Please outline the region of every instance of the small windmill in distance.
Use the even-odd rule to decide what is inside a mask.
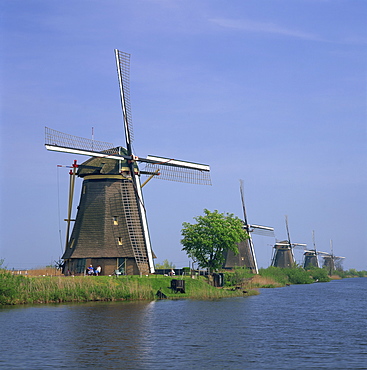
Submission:
[[[313,229],[312,233],[312,237],[314,249],[306,250],[305,249],[304,254],[303,268],[306,269],[312,266],[319,268],[318,253],[316,249],[315,238],[315,233]]]
[[[286,228],[288,240],[283,241],[275,243],[271,266],[283,268],[289,268],[295,266],[295,260],[293,250],[294,248],[299,247],[303,248],[307,246],[307,244],[295,243],[291,243],[289,230],[288,223],[288,218],[286,215],[285,218]]]
[[[244,217],[243,224],[244,224],[244,228],[247,232],[249,237],[247,240],[238,243],[238,248],[239,252],[236,256],[232,251],[228,250],[224,252],[225,261],[222,268],[229,269],[237,266],[240,267],[247,267],[253,274],[258,274],[258,267],[252,237],[251,235],[252,233],[265,236],[274,236],[274,228],[265,226],[255,225],[251,225],[248,223],[245,205],[244,197],[243,180],[240,180],[240,189],[241,199]]]
[[[341,261],[346,258],[345,257],[337,256],[334,255],[333,250],[333,243],[331,239],[330,242],[330,247],[331,253],[323,252],[319,252],[319,254],[321,254],[324,261],[323,262],[323,268],[327,269],[329,273],[329,275],[332,275],[333,271],[338,270],[336,269],[341,269]]]
[[[85,275],[86,265],[102,266],[102,274],[107,275],[118,273],[130,275],[135,274],[147,274],[155,272],[153,260],[154,254],[151,245],[145,208],[140,180],[142,174],[155,178],[199,184],[210,185],[209,166],[202,164],[155,156],[139,157],[133,154],[132,147],[133,138],[130,101],[129,75],[130,67],[130,55],[115,49],[115,55],[119,84],[126,148],[108,143],[78,137],[60,132],[46,127],[45,138],[45,149],[87,156],[92,157],[78,166],[75,161],[70,172],[71,180],[67,224],[68,222],[65,252],[62,257],[64,261],[64,274]],[[73,189],[75,176],[81,177],[83,182],[76,220],[71,219]],[[76,222],[69,239],[69,229],[72,221]],[[140,170],[137,163],[146,163],[145,170]]]

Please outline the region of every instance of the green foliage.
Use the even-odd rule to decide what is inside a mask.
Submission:
[[[253,277],[253,274],[246,268],[235,268],[234,271],[228,271],[224,272],[224,278],[225,286],[235,286],[243,284],[245,282]]]
[[[323,282],[329,282],[330,280],[330,279],[327,272],[328,271],[323,268],[319,268],[313,266],[308,269],[307,270],[310,275],[313,279],[314,281]]]
[[[157,263],[155,264],[155,268],[158,269],[175,269],[175,265],[171,262],[170,262],[166,259],[161,263],[163,264]]]
[[[259,275],[266,278],[270,278],[276,282],[282,285],[285,285],[289,283],[289,280],[287,275],[284,270],[286,269],[284,269],[276,267],[271,266],[267,268],[266,269],[262,268],[259,269]]]
[[[14,296],[15,297],[17,293],[17,288],[22,282],[24,278],[23,276],[14,276],[9,272],[5,270],[0,270],[0,304],[5,304],[10,303]]]
[[[26,277],[12,274],[8,272],[0,272],[0,305],[8,305],[34,303],[69,302],[103,301],[124,300],[152,300],[156,299],[156,294],[159,289],[168,297],[173,298],[217,299],[219,298],[243,295],[242,291],[232,291],[216,288],[209,285],[207,279],[202,277],[193,280],[190,276],[184,277],[186,293],[182,294],[175,293],[170,289],[170,285],[172,278],[159,275],[152,275],[147,277],[133,276],[123,276],[117,277],[102,276],[94,278],[84,276],[72,277],[57,276],[35,277]],[[254,292],[249,292],[248,295],[255,294]]]
[[[283,285],[290,284],[307,284],[312,283],[315,281],[310,277],[310,273],[304,270],[303,268],[296,266],[292,268],[280,268],[271,266],[266,269],[260,269],[259,274],[264,277],[272,278],[275,281]]]
[[[314,282],[314,280],[310,277],[310,273],[302,268],[303,267],[295,267],[293,268],[285,268],[283,269],[288,278],[289,282],[292,284],[309,284]]]
[[[355,277],[359,276],[359,272],[355,269],[351,269],[345,272],[347,273],[347,274],[351,276],[357,276]]]
[[[331,275],[339,276],[341,278],[347,278],[348,276],[347,272],[342,270],[333,270]],[[331,271],[326,270],[329,272]]]
[[[332,274],[337,276],[341,278],[360,277],[367,277],[367,271],[363,270],[362,271],[358,271],[355,269],[352,269],[344,271],[342,270],[334,270]]]
[[[363,270],[362,271],[358,271],[355,269],[351,269],[346,271],[347,276],[354,277],[367,277],[367,271]]]
[[[77,302],[107,300],[115,300],[120,299],[124,300],[131,299],[154,299],[154,294],[150,286],[139,285],[140,281],[131,281],[130,284],[123,284],[122,280],[111,277],[103,277],[93,278],[81,276],[79,277],[53,277],[49,276],[43,277],[26,277],[8,273],[0,273],[0,304],[48,303],[51,302]]]
[[[230,250],[238,254],[237,242],[238,243],[248,238],[247,232],[243,229],[243,222],[232,214],[228,214],[219,213],[216,209],[213,213],[204,208],[204,216],[193,217],[197,224],[191,224],[184,221],[181,233],[183,237],[181,244],[185,247],[181,248],[192,258],[196,260],[201,268],[208,268],[211,272],[220,268],[224,262],[223,251]]]

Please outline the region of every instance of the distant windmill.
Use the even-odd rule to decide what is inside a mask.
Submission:
[[[236,256],[232,251],[228,250],[224,252],[225,262],[222,268],[232,268],[237,266],[242,267],[247,267],[253,273],[258,274],[258,269],[252,236],[251,235],[252,233],[265,236],[274,236],[274,228],[270,227],[263,226],[257,225],[252,225],[248,224],[246,210],[245,206],[243,184],[243,180],[240,180],[240,189],[241,199],[244,217],[244,228],[247,232],[250,238],[242,242],[238,243],[238,248],[239,252]]]
[[[301,248],[308,246],[305,244],[295,243],[291,243],[289,230],[288,223],[288,218],[286,215],[285,218],[286,228],[288,240],[280,241],[282,242],[277,242],[274,246],[274,251],[272,259],[271,266],[283,268],[287,268],[295,266],[295,260],[293,250],[296,247],[303,247]]]
[[[321,254],[324,261],[323,264],[323,268],[326,268],[328,271],[330,276],[336,269],[341,269],[341,261],[346,257],[336,256],[334,255],[333,250],[333,244],[331,239],[330,241],[330,245],[331,253],[323,252],[318,252]]]
[[[140,158],[132,153],[132,128],[129,87],[130,55],[116,50],[115,52],[126,143],[126,148],[103,142],[77,137],[46,128],[46,148],[50,150],[90,156],[91,158],[78,166],[75,161],[70,172],[70,192],[67,223],[66,247],[63,256],[65,274],[83,274],[90,263],[94,266],[101,265],[103,274],[108,275],[115,272],[126,274],[146,274],[155,272],[153,260],[153,256],[140,181],[141,173],[156,178],[192,183],[210,185],[209,166],[190,162],[154,156]],[[76,219],[72,220],[71,216],[74,180],[76,175],[84,179]],[[136,163],[146,163],[145,169],[141,171]],[[70,224],[75,221],[74,227],[69,239]]]
[[[304,251],[304,255],[303,268],[306,269],[313,266],[315,267],[319,267],[318,254],[317,249],[316,251],[315,236],[314,230],[312,233],[312,237],[313,243],[314,248],[310,250],[306,250]]]

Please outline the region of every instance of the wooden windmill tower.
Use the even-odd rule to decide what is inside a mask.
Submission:
[[[283,268],[289,268],[294,266],[295,260],[293,250],[296,247],[306,247],[306,244],[295,243],[291,243],[289,230],[288,223],[288,218],[289,217],[285,216],[286,228],[288,239],[280,242],[277,242],[274,246],[274,251],[272,259],[271,266]]]
[[[323,252],[318,252],[322,255],[323,261],[323,268],[327,269],[330,276],[333,272],[334,271],[338,269],[341,269],[341,261],[346,257],[336,256],[334,255],[333,251],[333,247],[332,240],[330,240],[330,245],[331,253]]]
[[[116,50],[115,51],[126,144],[126,148],[103,142],[77,137],[46,128],[46,148],[50,150],[89,156],[92,157],[78,166],[75,161],[70,172],[70,189],[65,251],[63,255],[65,274],[83,274],[89,264],[102,266],[102,274],[111,275],[117,270],[123,274],[143,274],[154,273],[153,253],[151,245],[140,179],[140,175],[144,174],[153,177],[176,181],[210,185],[209,166],[195,163],[154,156],[143,158],[134,155],[132,151],[132,127],[129,88],[130,55]],[[71,219],[73,188],[76,175],[84,179],[76,219]],[[146,163],[144,170],[139,170],[138,163]],[[69,239],[70,224],[74,220],[74,227]]]
[[[312,233],[313,244],[314,248],[309,250],[305,250],[304,252],[303,259],[303,268],[305,269],[309,268],[313,266],[315,267],[319,267],[318,254],[317,249],[316,251],[315,236],[314,230]]]
[[[253,274],[258,274],[258,269],[252,236],[251,235],[252,233],[265,236],[274,236],[274,229],[271,227],[262,226],[258,225],[252,225],[248,224],[246,210],[245,206],[243,184],[243,180],[240,180],[240,189],[241,199],[244,217],[243,224],[244,222],[244,228],[248,234],[249,238],[242,242],[238,243],[238,250],[239,252],[236,256],[232,251],[228,250],[224,252],[225,261],[222,267],[228,269],[238,266],[239,267],[247,267]]]

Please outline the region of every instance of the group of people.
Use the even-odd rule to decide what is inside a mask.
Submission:
[[[91,275],[97,276],[101,274],[101,267],[99,264],[95,269],[91,263],[87,269],[87,275],[93,276]]]

